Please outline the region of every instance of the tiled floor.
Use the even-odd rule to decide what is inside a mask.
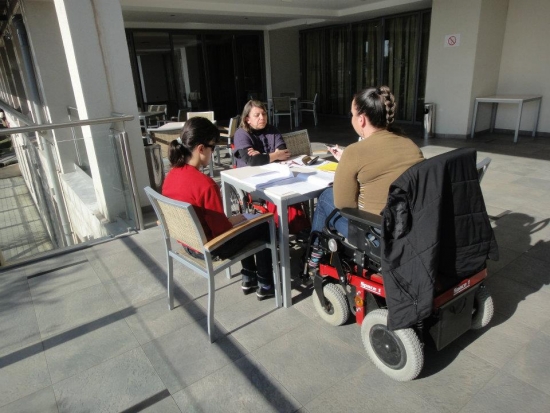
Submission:
[[[0,229],[0,249],[6,262],[12,263],[26,259],[54,248],[35,205],[22,176],[14,176],[4,177],[0,173]],[[13,165],[7,168],[13,169],[18,165]]]
[[[323,322],[315,313],[308,289],[294,284],[294,307],[275,310],[273,300],[258,302],[254,296],[244,296],[240,290],[240,277],[216,279],[216,323],[223,335],[211,345],[206,334],[206,282],[177,265],[176,270],[177,309],[168,312],[165,294],[165,263],[160,231],[155,227],[143,232],[0,274],[0,412],[63,412],[128,411],[167,412],[428,412],[547,412],[550,405],[550,271],[550,153],[550,140],[523,138],[514,146],[511,136],[486,136],[474,141],[431,140],[422,147],[427,157],[461,146],[477,146],[479,159],[489,155],[493,161],[481,185],[500,247],[501,261],[488,263],[490,274],[488,284],[495,300],[496,314],[490,326],[478,332],[469,332],[440,353],[427,346],[425,366],[418,380],[401,384],[382,375],[368,359],[361,343],[360,328],[354,323],[334,328]],[[326,135],[311,133],[313,140],[333,142],[329,130]]]

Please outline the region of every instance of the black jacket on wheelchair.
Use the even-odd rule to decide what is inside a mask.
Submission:
[[[387,205],[383,212],[381,264],[388,310],[388,328],[392,330],[409,327],[429,316],[432,311],[434,293],[439,293],[457,284],[463,279],[485,268],[487,258],[498,260],[498,248],[486,210],[476,168],[476,150],[468,148],[462,148],[434,157],[413,166],[400,176],[390,187]]]

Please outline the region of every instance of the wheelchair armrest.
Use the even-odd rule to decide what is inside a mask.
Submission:
[[[382,216],[372,213],[354,208],[344,208],[340,210],[340,214],[344,217],[351,221],[359,222],[360,223],[378,228],[380,229],[382,226]]]

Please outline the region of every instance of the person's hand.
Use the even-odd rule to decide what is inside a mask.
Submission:
[[[248,148],[248,156],[253,156],[260,155],[260,152],[256,150],[255,150],[252,148]]]
[[[284,161],[289,159],[291,155],[289,150],[287,149],[282,150],[278,149],[276,149],[274,153],[275,155],[276,160],[279,160]]]
[[[237,214],[239,215],[234,215],[228,218],[232,225],[235,226],[247,220],[246,219],[242,214]]]
[[[329,152],[332,154],[337,161],[340,161],[340,159],[342,155],[344,150],[338,147],[338,145],[336,145],[332,147],[327,147]]]

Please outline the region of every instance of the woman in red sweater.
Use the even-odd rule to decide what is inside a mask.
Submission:
[[[218,185],[208,176],[202,173],[199,168],[209,164],[215,145],[219,138],[219,130],[207,118],[195,117],[186,121],[181,136],[170,143],[169,152],[169,160],[172,167],[164,182],[162,192],[166,197],[189,203],[193,206],[204,230],[206,236],[209,240],[227,231],[245,219],[241,214],[227,218],[223,211],[221,194]],[[258,301],[274,296],[272,263],[270,249],[265,249],[253,256],[241,260],[242,288],[244,295],[256,291]],[[249,230],[237,236],[229,243],[223,245],[215,251],[217,256],[223,259],[233,255],[253,240],[258,239],[269,240],[269,225],[265,223]],[[187,252],[196,257],[203,255],[185,247]]]

